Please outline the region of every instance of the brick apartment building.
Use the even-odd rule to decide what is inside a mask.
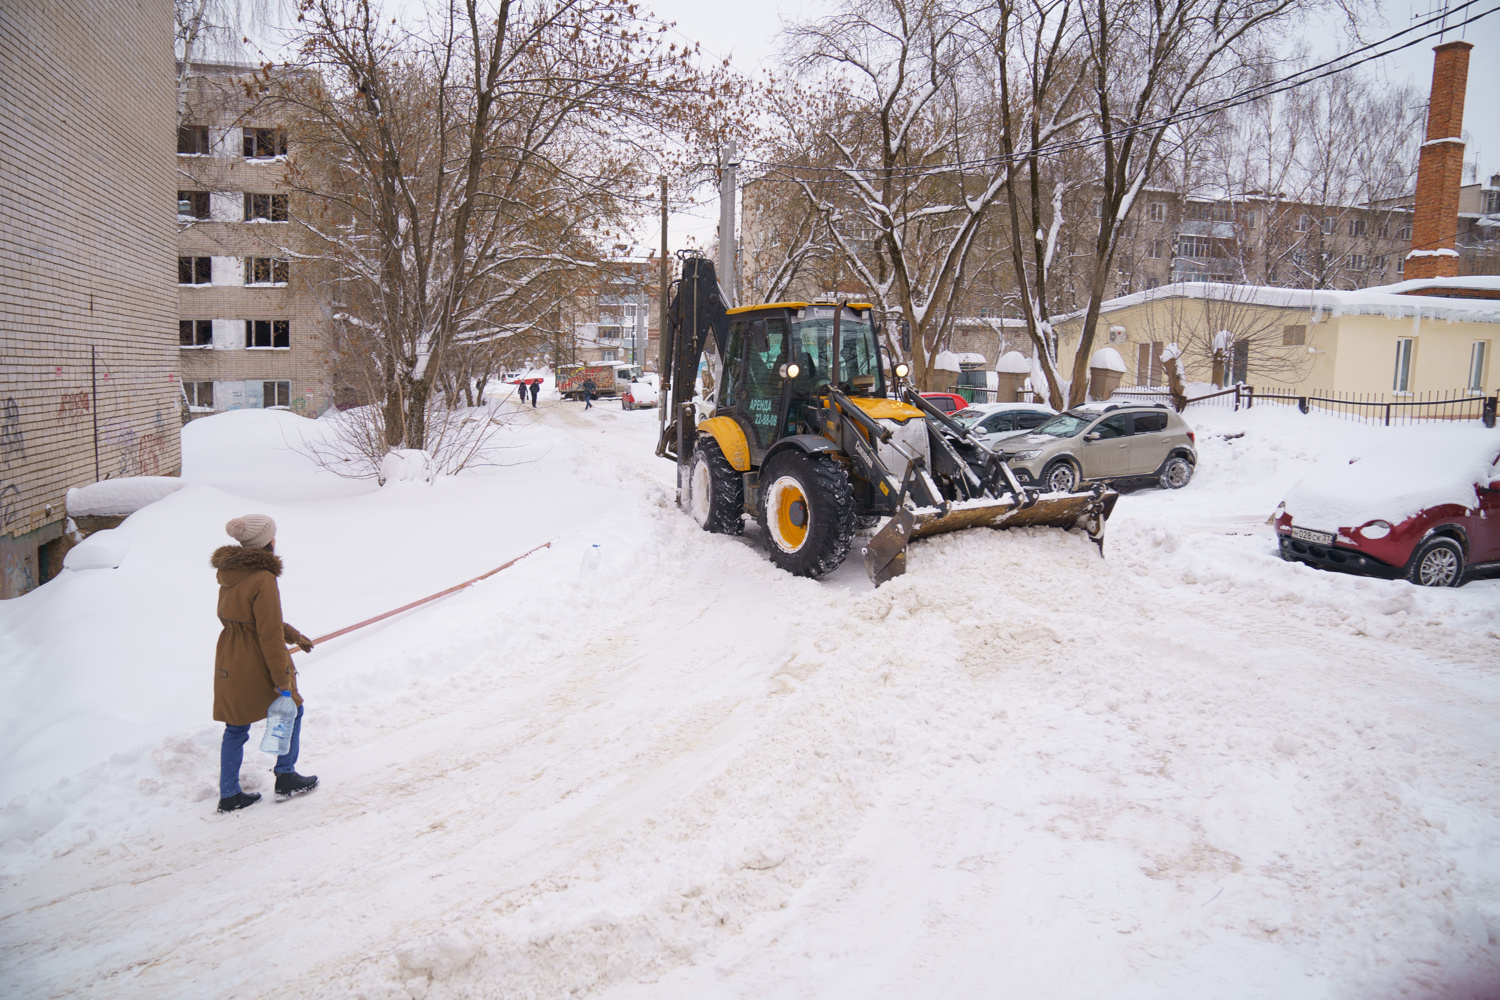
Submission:
[[[184,117],[176,135],[179,354],[185,399],[193,414],[248,408],[282,407],[314,417],[334,402],[323,331],[327,328],[326,312],[310,272],[296,256],[304,232],[294,219],[300,207],[287,183],[290,150],[286,132],[262,113],[244,90],[252,69],[230,65],[194,65]]]
[[[558,363],[592,363],[616,361],[630,362],[648,370],[656,369],[659,339],[659,263],[655,261],[631,261],[606,265],[595,286],[575,298],[571,308],[572,349],[560,352]]]
[[[180,467],[181,390],[178,379],[173,201],[176,187],[169,150],[175,117],[171,3],[166,0],[103,0],[95,4],[27,3],[0,5],[0,172],[0,466],[0,598],[15,598],[61,571],[66,489],[109,477],[176,474]]]

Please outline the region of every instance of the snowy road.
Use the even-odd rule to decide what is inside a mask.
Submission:
[[[464,594],[306,658],[304,764],[324,782],[311,797],[222,817],[211,812],[218,739],[202,700],[152,723],[170,736],[143,742],[125,720],[102,727],[119,745],[56,777],[30,743],[11,751],[37,785],[6,809],[0,905],[0,992],[9,997],[754,997],[1493,997],[1500,988],[1500,582],[1442,591],[1319,573],[1277,560],[1263,519],[1291,477],[1374,431],[1332,427],[1320,441],[1299,441],[1293,420],[1226,416],[1200,424],[1204,471],[1188,491],[1123,497],[1103,561],[1088,542],[1056,532],[970,532],[915,544],[909,574],[875,592],[853,563],[822,584],[780,574],[747,538],[705,536],[670,504],[670,465],[649,457],[655,415],[553,404],[517,434],[532,462],[429,487],[369,491],[308,473],[256,498],[307,541],[285,536],[287,616],[306,631],[409,600],[560,533],[556,546]],[[190,534],[196,549],[138,572],[213,591],[203,563],[226,509],[248,494],[219,471],[170,498],[176,523],[138,530]],[[39,637],[46,590],[6,605],[0,651],[39,663],[65,654]],[[123,663],[148,662],[177,605],[157,622],[109,619]],[[38,738],[76,747],[91,724],[59,712]],[[337,579],[354,559],[355,585],[296,589],[297,576]],[[607,553],[598,576],[580,577],[580,554],[594,541]],[[208,674],[187,649],[162,670]],[[379,556],[345,552],[380,527]],[[247,456],[260,428],[240,420]]]

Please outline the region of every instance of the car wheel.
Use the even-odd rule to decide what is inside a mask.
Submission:
[[[1193,475],[1194,469],[1192,464],[1185,458],[1181,456],[1175,456],[1168,459],[1159,477],[1160,486],[1164,489],[1180,489],[1188,485]]]
[[[1430,539],[1421,545],[1411,563],[1407,578],[1414,584],[1433,587],[1452,587],[1460,585],[1463,579],[1464,559],[1462,546],[1452,538],[1439,537]]]
[[[1042,474],[1041,480],[1049,492],[1056,493],[1070,493],[1074,491],[1080,481],[1080,477],[1077,469],[1072,462],[1066,459],[1057,459],[1046,468]]]
[[[761,525],[768,537],[770,558],[775,564],[793,575],[818,578],[841,566],[853,541],[855,521],[853,491],[843,466],[829,457],[788,450],[773,457],[762,470],[760,480],[762,484]]]
[[[728,534],[741,534],[743,530],[743,482],[740,475],[729,464],[717,442],[709,436],[699,439],[693,455],[688,478],[688,508],[691,515],[705,531]]]

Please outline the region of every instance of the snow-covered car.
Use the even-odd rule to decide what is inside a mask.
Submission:
[[[978,435],[990,439],[986,444],[1010,434],[1034,429],[1056,414],[1055,410],[1043,404],[1009,402],[1011,403],[976,403],[950,415],[953,420]]]
[[[1423,586],[1459,586],[1477,571],[1500,570],[1500,432],[1472,427],[1443,427],[1411,432],[1370,454],[1349,463],[1315,472],[1296,483],[1276,510],[1274,522],[1282,557],[1322,568],[1393,579],[1404,578]]]
[[[1053,416],[1030,433],[1005,437],[999,449],[1022,485],[1038,485],[1047,492],[1071,492],[1086,481],[1124,482],[1154,480],[1165,489],[1181,489],[1191,480],[1197,460],[1194,434],[1180,415],[1161,404],[1137,405],[1106,402],[1084,404]]]
[[[631,410],[656,407],[658,400],[658,390],[651,382],[637,381],[629,384],[621,395],[621,405],[623,410]]]

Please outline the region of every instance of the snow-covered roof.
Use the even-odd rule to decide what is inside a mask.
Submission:
[[[1306,310],[1312,313],[1314,321],[1348,315],[1371,315],[1394,319],[1422,318],[1428,320],[1500,324],[1500,300],[1468,299],[1393,293],[1390,286],[1354,291],[1298,289],[1210,282],[1179,282],[1108,300],[1101,304],[1101,313],[1107,313],[1153,301],[1173,298],[1210,299],[1265,307]],[[1058,322],[1081,318],[1085,311],[1081,310],[1057,318]],[[1476,279],[1447,279],[1451,281]]]
[[[942,351],[937,354],[932,363],[934,369],[956,372],[961,372],[963,364],[983,365],[987,362],[983,354],[971,352],[962,352]]]
[[[995,367],[995,371],[1010,374],[1030,374],[1033,366],[1032,360],[1024,356],[1018,351],[1009,351],[998,358]]]
[[[1430,288],[1459,289],[1485,292],[1500,293],[1500,276],[1464,276],[1462,277],[1415,279],[1380,286],[1374,286],[1366,291],[1409,295]]]
[[[1103,347],[1093,353],[1088,365],[1092,369],[1100,369],[1122,373],[1127,370],[1124,362],[1118,351],[1111,347]]]

